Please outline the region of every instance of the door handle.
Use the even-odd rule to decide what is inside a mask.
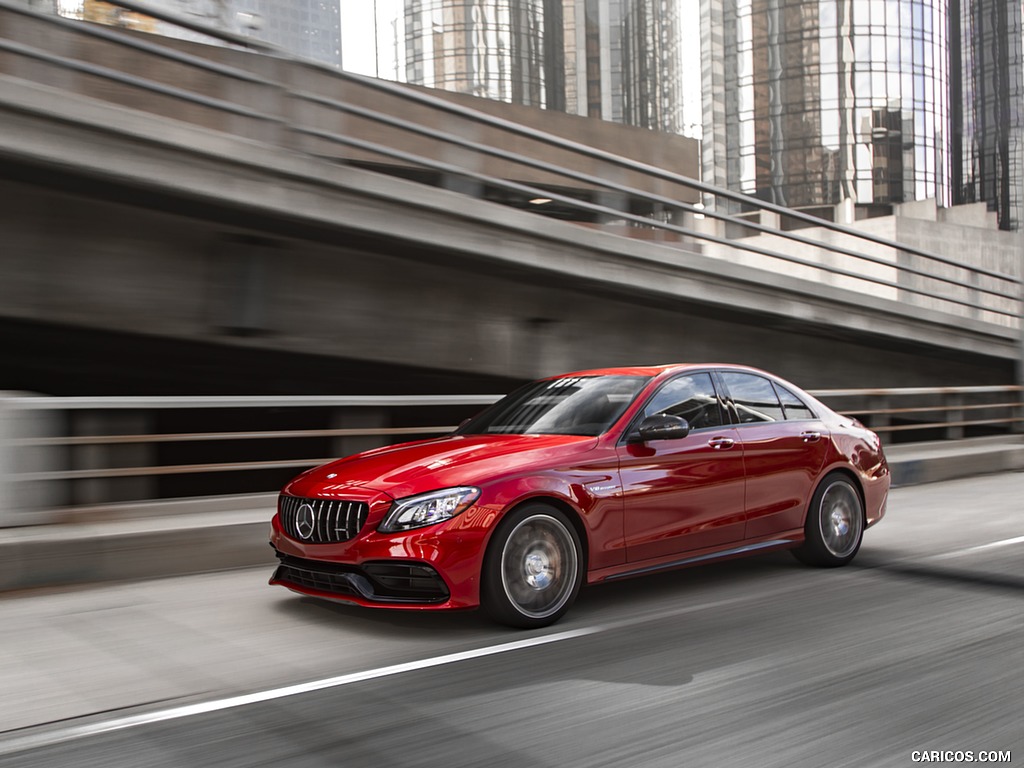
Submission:
[[[806,443],[810,443],[817,442],[821,437],[821,433],[814,431],[808,431],[801,433],[802,440]]]
[[[709,440],[707,444],[716,450],[725,450],[731,448],[735,443],[734,439],[723,437],[717,437]]]

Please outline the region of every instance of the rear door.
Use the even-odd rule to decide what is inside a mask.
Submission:
[[[746,473],[745,503],[746,525],[744,539],[756,539],[802,529],[806,504],[828,453],[829,431],[809,407],[795,393],[765,377],[753,373],[737,371],[720,371],[717,376],[724,387],[728,407],[737,423],[737,433],[742,444]]]

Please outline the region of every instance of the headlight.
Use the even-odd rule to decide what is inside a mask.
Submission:
[[[440,490],[396,500],[382,522],[378,527],[378,531],[388,533],[408,530],[435,524],[452,518],[469,508],[479,498],[480,490],[474,487],[458,487]]]

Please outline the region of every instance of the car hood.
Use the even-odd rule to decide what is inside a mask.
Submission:
[[[329,495],[344,494],[345,489],[384,492],[396,499],[441,488],[480,484],[497,477],[560,464],[569,456],[590,450],[597,442],[596,437],[571,435],[450,435],[445,437],[377,449],[341,459],[305,472],[286,486],[283,493],[300,496],[317,496],[329,487]]]

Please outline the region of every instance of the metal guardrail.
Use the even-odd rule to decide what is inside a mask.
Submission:
[[[844,390],[840,389],[820,390],[812,393],[835,410],[857,418],[888,441],[894,434],[923,435],[925,439],[962,439],[970,428],[996,428],[1009,432],[1019,431],[1019,425],[1024,424],[1024,386],[965,386],[964,387],[869,389]],[[908,402],[913,401],[913,405],[894,405]]]
[[[339,456],[394,442],[446,433],[458,422],[498,399],[498,395],[431,396],[51,397],[0,392],[0,527],[65,519],[77,509],[127,502],[272,491],[295,473]]]
[[[454,115],[512,139],[550,147],[569,160],[563,164],[500,148],[504,141],[475,142],[444,128],[430,128],[401,116],[267,80],[266,67],[258,76],[240,66],[217,62],[160,42],[160,38],[58,18],[47,19],[69,31],[153,57],[165,59],[210,75],[247,82],[256,80],[285,94],[285,98],[241,105],[226,94],[215,97],[189,88],[189,82],[161,83],[115,67],[116,61],[103,65],[53,53],[15,40],[0,39],[0,49],[131,88],[284,128],[273,133],[293,150],[309,139],[343,148],[340,152],[302,150],[331,162],[367,162],[365,158],[376,158],[375,170],[397,172],[405,178],[451,187],[452,178],[467,182],[477,194],[542,215],[554,206],[560,217],[598,224],[610,232],[627,235],[643,231],[661,232],[664,245],[704,249],[706,254],[746,254],[755,260],[755,269],[786,272],[798,268],[842,282],[842,287],[965,317],[974,317],[1007,327],[1021,327],[1021,276],[960,261],[691,179],[669,171],[474,110],[420,90],[330,69],[333,75],[392,99]],[[630,184],[610,180],[614,173],[598,175],[579,170],[584,161],[665,185],[696,198],[720,200],[748,212],[736,215]],[[374,130],[363,136],[329,127],[307,114],[310,107],[372,124]],[[259,48],[262,56],[288,57],[280,51],[190,21],[182,26],[234,44]],[[489,159],[520,169],[497,176],[478,169]],[[39,16],[37,12],[0,0],[0,12]],[[136,13],[149,13],[144,3],[112,2]],[[701,220],[716,221],[732,232],[708,231]],[[154,9],[153,16],[171,24],[185,21]],[[447,159],[455,148],[465,159],[455,164]],[[761,214],[778,218],[779,226],[766,224]],[[826,244],[812,232],[827,234],[835,241]],[[415,153],[398,144],[419,142]],[[544,205],[529,205],[530,198],[550,201]],[[522,180],[539,177],[550,180],[543,183]],[[302,66],[322,66],[305,60]],[[408,139],[395,141],[396,132]],[[378,136],[390,135],[387,144]]]
[[[456,428],[436,416],[468,416],[499,398],[495,395],[457,396],[147,397],[112,398],[0,396],[0,524],[26,524],[21,511],[59,510],[63,520],[76,509],[124,501],[144,501],[192,496],[274,491],[294,473],[358,450],[447,433]],[[860,419],[890,442],[896,439],[952,439],[981,434],[1009,434],[1024,424],[1024,386],[985,386],[976,387],[822,390],[811,393],[836,410]],[[255,429],[221,429],[177,431],[163,428],[185,420],[207,423],[237,422],[241,414]],[[270,423],[311,421],[320,423],[302,428],[270,428]],[[203,475],[220,477],[216,483],[196,481]],[[356,426],[337,426],[346,419],[364,422]],[[166,453],[161,446],[178,446],[177,452]],[[232,476],[244,476],[247,481],[240,485]],[[124,413],[132,417],[127,423],[118,416]],[[173,488],[161,484],[174,479]]]

